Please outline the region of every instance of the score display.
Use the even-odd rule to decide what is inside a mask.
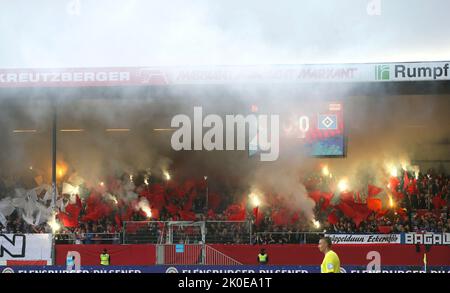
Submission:
[[[342,103],[332,102],[325,103],[307,115],[303,114],[299,115],[291,114],[289,118],[281,121],[282,129],[282,135],[281,140],[290,142],[283,144],[296,145],[301,144],[310,156],[323,157],[341,157],[345,155],[345,140],[344,131],[343,108]]]

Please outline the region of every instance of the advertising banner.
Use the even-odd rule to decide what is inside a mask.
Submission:
[[[187,273],[191,274],[204,273],[220,273],[224,274],[243,273],[279,273],[283,274],[288,273],[296,274],[301,273],[320,273],[320,266],[227,266],[202,266],[198,265],[186,266],[168,266],[158,265],[156,266],[118,266],[106,267],[96,266],[84,266],[77,270],[68,270],[63,266],[52,266],[0,267],[0,273]],[[341,273],[425,273],[424,267],[416,266],[384,266],[377,270],[361,266],[341,266]],[[450,266],[435,266],[427,268],[426,273],[450,273]]]
[[[74,87],[148,85],[228,84],[241,83],[309,83],[316,82],[320,83],[329,82],[377,82],[450,80],[449,60],[441,62],[425,62],[362,64],[327,64],[290,65],[244,66],[205,66],[183,67],[139,67],[93,68],[31,69],[0,69],[0,87]]]
[[[401,243],[401,234],[324,234],[331,238],[333,244],[372,244],[393,243]]]
[[[51,264],[52,236],[51,234],[0,234],[0,264],[17,263],[23,262],[30,263],[40,263]]]

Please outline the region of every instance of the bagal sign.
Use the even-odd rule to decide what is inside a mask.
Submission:
[[[0,234],[0,264],[8,264],[9,261],[46,261],[49,265],[51,262],[52,235],[50,234]]]
[[[0,87],[71,87],[120,86],[173,85],[206,84],[262,83],[310,83],[341,82],[381,82],[450,80],[450,61],[443,62],[422,62],[371,64],[336,64],[324,65],[320,64],[300,65],[237,66],[209,66],[187,67],[131,67],[109,68],[77,68],[55,69],[0,69]]]
[[[408,244],[415,244],[436,245],[450,245],[450,233],[406,233],[403,235],[404,239],[401,243]]]

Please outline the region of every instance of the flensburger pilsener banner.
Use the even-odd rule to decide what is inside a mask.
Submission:
[[[392,243],[401,243],[401,239],[400,234],[325,234],[325,236],[330,237],[334,244],[371,244]]]
[[[51,264],[52,234],[0,234],[0,265],[6,265],[10,261],[45,261],[49,264]]]
[[[68,270],[62,266],[30,266],[16,267],[8,266],[4,267],[0,266],[0,273],[95,273],[125,273],[129,274],[140,273],[189,273],[193,274],[216,273],[226,274],[241,273],[246,273],[250,274],[254,273],[265,274],[269,273],[282,274],[290,273],[294,274],[303,273],[320,273],[320,265],[313,266],[311,265],[302,266],[298,265],[273,266],[269,265],[265,266],[250,266],[246,265],[234,266],[230,266],[210,265],[206,266],[196,265],[177,265],[171,266],[157,265],[155,266],[114,266],[110,267],[94,266],[84,266],[78,270]],[[450,266],[432,266],[428,267],[426,272],[423,266],[382,266],[378,269],[374,269],[363,266],[349,266],[345,265],[341,267],[341,273],[434,273],[450,273]]]

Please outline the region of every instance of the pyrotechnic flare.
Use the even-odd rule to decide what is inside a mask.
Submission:
[[[396,177],[398,176],[398,172],[396,167],[395,166],[391,166],[390,169],[390,174],[392,177]]]
[[[67,164],[66,164],[63,162],[58,162],[56,166],[57,174],[57,176],[60,180],[60,178],[64,177],[67,172],[68,168]]]
[[[131,173],[129,176],[130,182],[133,182],[133,176]]]
[[[137,210],[142,210],[145,214],[147,218],[151,218],[152,216],[152,214],[150,206],[148,200],[142,197],[137,206],[137,207],[134,208]]]
[[[257,194],[253,193],[252,192],[249,196],[251,203],[254,207],[259,207],[261,203],[261,202]]]
[[[340,181],[339,179],[338,185],[338,189],[342,192],[347,191],[349,187],[348,184],[347,180],[345,179],[341,179]]]
[[[100,182],[99,185],[103,187],[104,186],[104,182]]]
[[[151,218],[152,217],[152,213],[150,208],[148,207],[143,207],[142,210],[146,215],[147,218]]]
[[[313,219],[313,224],[316,229],[319,229],[321,226],[320,222],[316,220]]]
[[[327,167],[326,165],[322,167],[322,175],[325,176],[329,176],[330,174],[328,167],[328,165]]]
[[[407,166],[409,165],[405,162],[401,162],[401,166],[403,170],[403,171],[407,171]]]
[[[389,195],[389,205],[392,209],[394,207],[394,203],[393,199],[391,195]]]
[[[417,180],[419,176],[419,172],[420,172],[419,166],[414,166],[414,172],[416,181]]]
[[[164,176],[166,180],[170,180],[171,178],[170,174],[166,171],[164,171]]]
[[[149,184],[148,179],[146,176],[144,179],[145,186],[146,184],[148,187]]]
[[[53,213],[49,221],[48,220],[48,224],[51,228],[53,233],[54,234],[61,229],[61,225],[56,221],[56,213]]]

